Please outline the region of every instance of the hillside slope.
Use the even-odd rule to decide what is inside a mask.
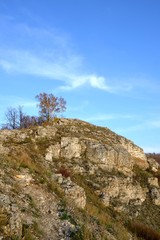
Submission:
[[[86,240],[97,239],[119,240],[144,239],[151,239],[155,240],[160,239],[160,191],[159,184],[160,176],[159,165],[152,159],[147,159],[142,149],[129,140],[123,137],[118,135],[107,128],[99,127],[90,124],[86,122],[74,119],[56,119],[51,126],[42,127],[42,126],[29,129],[15,130],[14,131],[4,130],[0,131],[0,239],[23,239],[27,240],[38,239],[42,240],[82,239]]]

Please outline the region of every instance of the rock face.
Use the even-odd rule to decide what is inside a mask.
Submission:
[[[53,126],[37,127],[30,129],[26,129],[10,131],[6,130],[0,131],[0,239],[21,239],[25,240],[32,239],[49,240],[76,239],[94,239],[125,240],[132,239],[131,234],[126,227],[125,223],[114,222],[118,220],[107,212],[106,207],[110,207],[118,219],[122,217],[119,212],[126,214],[126,220],[138,218],[144,222],[148,219],[143,217],[144,214],[143,209],[148,209],[152,207],[151,212],[152,218],[150,222],[154,222],[156,229],[160,228],[160,225],[157,220],[157,214],[160,204],[159,171],[159,165],[152,159],[147,159],[142,149],[129,140],[116,134],[107,128],[98,127],[79,120],[69,119],[59,119],[59,121],[53,122]]]
[[[70,186],[65,189],[65,191],[66,197],[70,198],[72,202],[74,202],[75,205],[79,208],[84,209],[86,205],[86,197],[85,192],[83,188],[75,184],[72,186]]]
[[[154,159],[150,158],[146,161],[148,161],[149,166],[152,171],[153,172],[157,172],[159,169],[159,165]]]
[[[146,194],[148,190],[146,188],[142,188],[139,183],[133,184],[133,183],[131,178],[124,178],[112,177],[107,179],[107,185],[105,188],[104,187],[100,193],[100,197],[102,197],[103,201],[106,206],[109,206],[112,201],[116,199],[120,202],[119,203],[123,205],[124,204],[126,205],[130,204],[131,201],[133,205],[141,205],[146,199]]]
[[[100,168],[104,168],[109,171],[111,171],[115,169],[124,173],[125,174],[130,174],[132,170],[133,166],[133,161],[130,155],[125,149],[120,146],[116,146],[112,147],[106,144],[100,143],[98,141],[91,139],[81,139],[74,137],[63,137],[61,140],[61,157],[62,157],[69,160],[74,159],[79,159],[83,156],[85,159],[94,164],[97,164]],[[55,153],[52,154],[55,155]]]
[[[138,158],[142,160],[146,161],[147,159],[143,151],[143,149],[137,146],[130,141],[122,137],[120,139],[120,144],[130,153],[132,157]]]
[[[79,139],[75,137],[62,137],[61,142],[61,157],[63,157],[67,159],[78,158],[82,157],[81,156],[82,151],[81,146],[79,142]]]
[[[58,158],[63,157],[67,159],[78,158],[85,154],[85,157],[94,162],[97,162],[103,165],[107,165],[112,169],[117,163],[120,167],[119,168],[121,171],[124,165],[126,169],[132,170],[135,158],[141,160],[139,161],[148,167],[148,163],[146,157],[142,149],[129,140],[125,138],[118,135],[106,128],[101,128],[94,132],[90,129],[90,125],[93,129],[95,127],[79,120],[80,126],[70,126],[78,120],[63,119],[56,125],[51,127],[49,126],[45,128],[41,127],[38,127],[37,131],[28,130],[27,132],[23,133],[16,131],[12,131],[5,130],[1,131],[0,135],[0,139],[5,140],[10,138],[17,142],[26,142],[30,137],[34,141],[45,138],[49,140],[54,138],[56,141],[55,144],[49,146],[46,153],[46,160],[50,161],[54,158]],[[7,151],[1,143],[0,148],[1,152]],[[59,134],[61,134],[61,140],[56,140]],[[63,131],[63,125],[67,128]],[[121,160],[124,159],[124,162]],[[78,137],[74,136],[77,135]]]
[[[52,161],[54,159],[52,158],[59,159],[60,155],[60,149],[61,151],[60,146],[60,145],[58,142],[57,144],[49,146],[48,150],[47,148],[45,159],[48,161]]]

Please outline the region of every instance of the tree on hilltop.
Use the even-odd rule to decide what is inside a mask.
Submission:
[[[5,113],[6,124],[2,124],[2,128],[0,129],[11,129],[9,130],[18,129],[27,128],[32,126],[41,125],[42,123],[42,121],[40,117],[26,115],[23,111],[23,107],[21,106],[16,107],[18,108],[10,107],[9,107]]]
[[[52,118],[56,116],[57,113],[61,113],[65,111],[66,109],[66,100],[65,102],[64,98],[60,97],[59,98],[55,96],[52,94],[48,94],[43,92],[36,96],[36,98],[39,102],[38,106],[40,110],[39,111],[40,116],[45,120],[43,121],[51,121]]]
[[[3,128],[12,129],[24,128],[23,127],[23,123],[25,115],[22,110],[23,108],[22,106],[18,106],[18,108],[10,107],[9,107],[5,113],[6,123],[7,124],[3,124]]]
[[[6,128],[11,129],[17,129],[19,124],[19,120],[18,111],[16,108],[10,107],[9,107],[5,113],[6,123],[7,124],[3,125],[4,129],[6,126]]]

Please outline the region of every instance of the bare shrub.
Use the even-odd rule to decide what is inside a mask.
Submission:
[[[64,167],[62,167],[56,172],[62,174],[63,177],[66,178],[71,177],[71,173],[70,170]]]

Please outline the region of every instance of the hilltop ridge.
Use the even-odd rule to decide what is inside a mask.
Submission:
[[[82,239],[86,240],[93,239],[126,240],[139,238],[133,232],[133,226],[138,229],[135,224],[143,221],[145,228],[143,232],[152,230],[156,237],[152,239],[160,239],[159,234],[160,224],[158,220],[160,215],[160,190],[159,185],[160,175],[159,166],[154,159],[148,159],[141,148],[128,139],[116,134],[108,128],[101,127],[76,119],[56,118],[50,125],[18,130],[0,130],[0,158],[1,162],[0,171],[0,235],[1,239],[58,239]]]

